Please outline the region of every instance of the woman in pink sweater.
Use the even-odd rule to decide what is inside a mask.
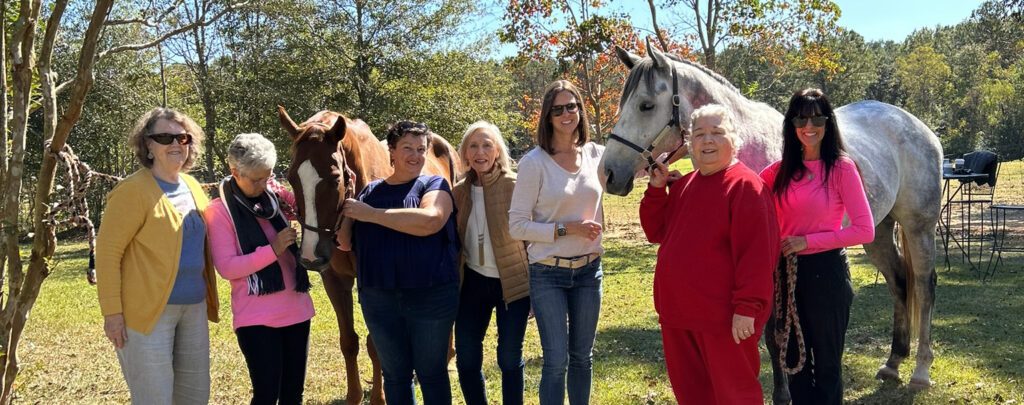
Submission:
[[[290,227],[279,206],[279,198],[293,205],[295,196],[274,182],[272,169],[276,162],[276,153],[273,143],[258,134],[242,134],[237,136],[229,147],[227,160],[232,174],[219,185],[219,198],[213,200],[205,213],[213,262],[218,273],[230,282],[233,325],[242,352],[246,361],[253,387],[252,404],[302,404],[310,321],[314,313],[313,304],[308,292],[310,284],[306,271],[297,265],[296,231]]]
[[[795,299],[807,355],[803,368],[789,379],[793,404],[841,404],[843,397],[841,363],[853,294],[845,248],[869,242],[874,239],[874,222],[856,165],[846,154],[833,109],[824,94],[819,89],[805,89],[794,94],[790,101],[783,126],[783,158],[763,170],[760,177],[774,191],[783,255],[797,255],[797,275]],[[850,226],[842,228],[844,214],[849,217]],[[781,260],[779,274],[785,274],[785,260]],[[784,284],[775,288],[786,289]]]

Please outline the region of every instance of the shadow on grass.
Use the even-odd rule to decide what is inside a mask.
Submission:
[[[853,400],[847,401],[848,404],[867,405],[912,405],[918,393],[910,390],[896,382],[885,382],[879,384],[875,390],[869,394]]]
[[[999,272],[993,280],[983,283],[976,272],[954,261],[950,270],[944,268],[944,258],[941,254],[937,259],[938,280],[932,320],[932,338],[935,357],[956,356],[993,376],[1012,380],[1024,377],[1024,350],[1020,350],[1019,338],[1024,334],[1024,325],[1019,314],[1024,313],[1024,292],[1020,287],[1024,280],[1021,273]],[[876,357],[878,366],[885,361],[890,351],[892,327],[892,299],[883,277],[876,283],[872,283],[873,275],[867,278],[864,271],[876,271],[864,255],[853,255],[850,263],[859,268],[861,280],[853,306],[847,340],[848,351],[869,357]],[[853,403],[911,403],[914,397],[904,388],[882,383],[873,393]],[[916,365],[915,357],[909,357],[900,369],[906,380]],[[1020,257],[1003,264],[1003,268],[1020,268],[1024,261]],[[917,341],[911,345],[911,355],[916,354]],[[871,386],[862,382],[862,386]]]

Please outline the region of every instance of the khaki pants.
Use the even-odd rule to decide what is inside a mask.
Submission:
[[[209,332],[205,301],[197,304],[185,305],[167,305],[158,322],[150,334],[146,335],[127,328],[128,341],[122,349],[117,350],[118,360],[130,391],[133,404],[162,405],[205,404],[209,403],[210,387]]]

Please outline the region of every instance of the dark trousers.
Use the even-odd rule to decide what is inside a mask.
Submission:
[[[414,392],[413,377],[414,372],[421,387],[424,403],[428,405],[452,404],[452,397],[447,365],[448,343],[458,307],[459,291],[458,280],[447,284],[423,288],[385,289],[363,287],[359,289],[359,298],[365,321],[381,361],[385,396],[389,405],[411,405],[416,403]]]
[[[853,292],[845,249],[836,249],[815,254],[798,256],[796,302],[807,353],[806,363],[802,370],[789,378],[789,385],[794,405],[809,404],[822,405],[841,404],[843,400],[842,358],[853,296]],[[790,353],[796,352],[791,342]]]
[[[250,404],[301,404],[302,402],[307,361],[310,320],[296,324],[278,328],[263,326],[254,326],[240,327],[235,331],[239,345],[246,361],[253,388],[253,397]]]
[[[487,405],[484,375],[482,371],[483,353],[483,341],[493,312],[497,313],[496,319],[498,339],[497,348],[497,363],[502,375],[502,397],[504,405],[522,405],[524,398],[524,375],[523,344],[531,302],[528,297],[506,304],[503,300],[503,292],[500,279],[483,276],[466,266],[460,296],[458,315],[455,322],[455,334],[456,360],[460,386],[467,405]]]

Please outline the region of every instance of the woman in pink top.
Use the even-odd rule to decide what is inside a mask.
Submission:
[[[803,334],[807,357],[802,369],[790,377],[789,386],[794,404],[841,404],[843,397],[841,363],[853,294],[845,248],[869,242],[874,239],[874,222],[856,165],[846,154],[833,109],[824,94],[819,89],[806,89],[793,94],[783,124],[783,158],[763,170],[760,176],[775,194],[783,255],[797,255],[796,308]],[[778,274],[785,274],[786,260],[781,260]],[[844,213],[850,218],[850,226],[842,228]],[[791,342],[789,353],[795,353],[796,342]],[[776,288],[786,288],[784,282]]]
[[[297,266],[296,233],[280,210],[279,198],[294,206],[294,196],[274,182],[272,169],[276,163],[276,150],[271,142],[259,134],[242,134],[237,136],[229,147],[227,161],[232,174],[219,184],[219,198],[213,200],[205,213],[213,262],[218,273],[230,282],[233,325],[242,352],[246,360],[253,388],[252,404],[302,404],[310,321],[314,313],[313,304],[308,292],[310,284],[306,271]]]

